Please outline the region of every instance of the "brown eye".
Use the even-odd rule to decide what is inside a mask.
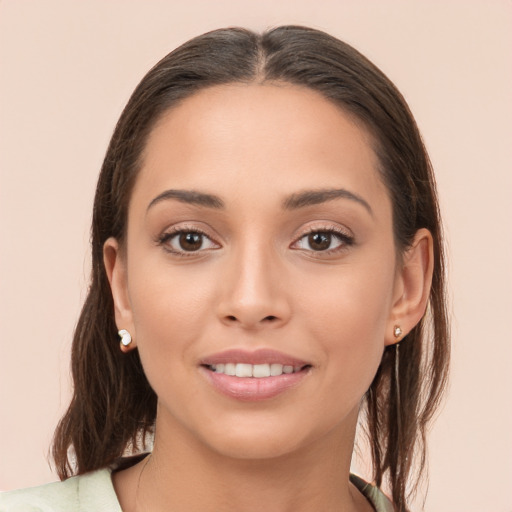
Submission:
[[[308,234],[308,244],[311,249],[315,251],[323,251],[329,249],[331,245],[332,237],[332,233],[320,232],[317,232]]]
[[[217,249],[221,247],[205,234],[199,231],[191,230],[178,230],[171,233],[167,233],[160,237],[159,243],[165,247],[167,251],[177,254],[184,255],[187,253],[202,252],[206,250]]]
[[[193,232],[186,232],[179,235],[179,245],[182,250],[187,251],[195,251],[199,250],[202,246],[203,242],[203,236],[201,233]]]
[[[353,245],[354,241],[353,237],[347,234],[333,230],[316,230],[305,234],[290,246],[293,249],[299,249],[307,251],[330,254],[330,253],[338,250],[341,251],[349,246]]]

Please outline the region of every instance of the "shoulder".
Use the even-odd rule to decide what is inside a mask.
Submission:
[[[122,512],[112,484],[110,469],[103,469],[62,481],[26,489],[0,493],[0,512]]]
[[[377,487],[367,482],[358,476],[350,473],[350,480],[355,486],[366,498],[372,505],[376,512],[395,512],[395,509],[392,503],[382,491]]]

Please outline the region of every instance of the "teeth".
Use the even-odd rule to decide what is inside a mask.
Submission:
[[[270,375],[273,376],[278,376],[282,374],[283,372],[283,365],[275,363],[270,365]]]
[[[284,365],[276,363],[268,364],[260,364],[254,365],[243,363],[227,363],[225,364],[221,364],[211,365],[210,368],[214,372],[242,378],[252,377],[257,378],[261,378],[273,376],[278,376],[283,374],[290,374],[295,372],[299,372],[302,368],[301,366]]]
[[[252,376],[256,378],[269,377],[271,374],[270,369],[270,365],[268,364],[260,364],[252,366]]]
[[[252,377],[253,373],[252,369],[252,365],[248,364],[239,364],[241,363],[237,364],[236,365],[235,375],[238,377]]]
[[[226,365],[225,363],[224,373],[227,375],[234,376],[236,373],[236,365],[232,363],[227,363]]]

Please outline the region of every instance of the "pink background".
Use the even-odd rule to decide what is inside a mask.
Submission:
[[[448,398],[431,435],[430,489],[425,508],[428,512],[510,512],[512,508],[512,369],[510,322],[512,315],[512,26],[512,1],[446,1],[274,0],[244,1],[236,0],[138,1],[0,0],[0,490],[33,485],[56,479],[45,458],[53,429],[69,398],[68,360],[70,338],[87,285],[89,224],[95,183],[107,142],[119,114],[134,86],[151,65],[179,43],[208,30],[234,24],[260,29],[281,24],[298,23],[323,29],[355,45],[381,67],[403,92],[417,118],[436,170],[449,245],[449,280],[453,317],[453,370]]]

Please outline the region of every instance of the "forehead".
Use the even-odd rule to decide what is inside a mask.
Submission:
[[[385,192],[377,167],[377,162],[369,133],[348,114],[318,93],[303,87],[279,83],[234,84],[211,87],[195,94],[169,110],[159,121],[151,132],[144,152],[141,171],[134,192],[157,194],[166,188],[181,188],[222,189],[219,193],[234,191],[238,194],[256,192],[257,184],[267,185],[267,194],[285,195],[292,188],[317,188],[338,186],[372,194]],[[240,188],[242,183],[251,183],[253,187]]]

